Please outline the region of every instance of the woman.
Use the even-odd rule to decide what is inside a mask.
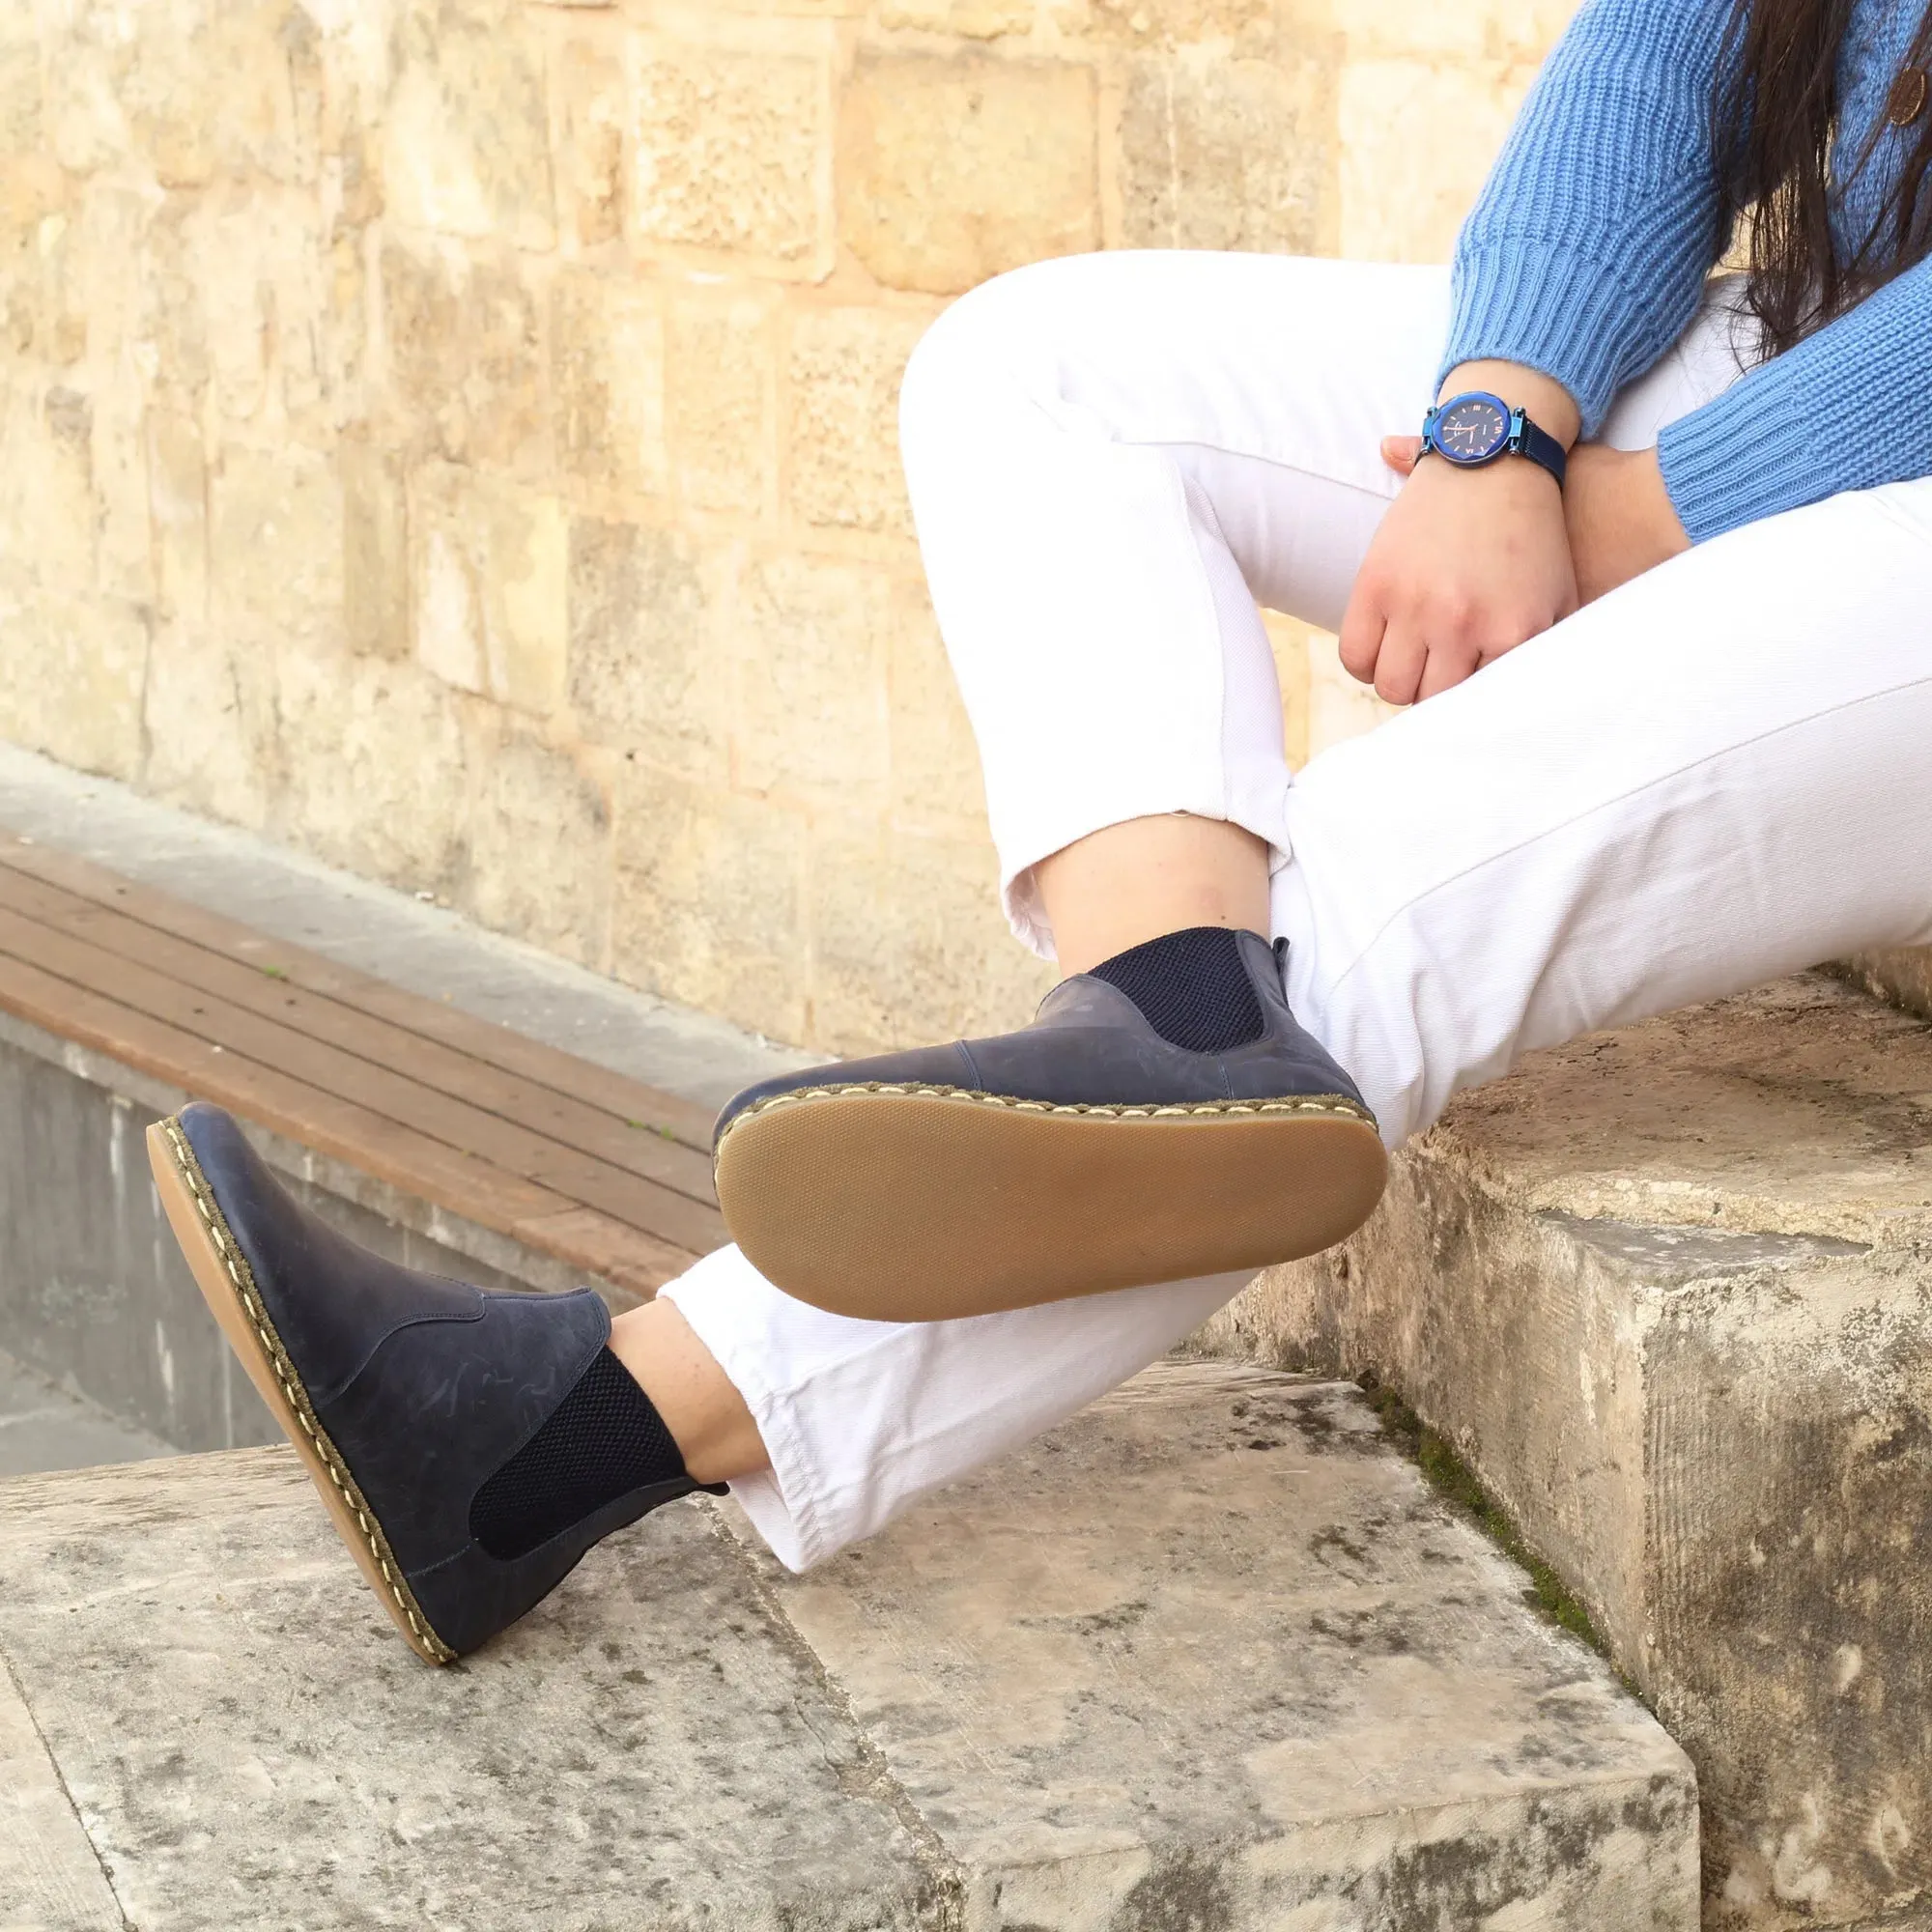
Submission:
[[[1911,0],[1587,0],[1537,85],[1462,238],[1454,272],[1257,257],[1116,254],[1045,264],[987,285],[938,323],[906,379],[902,442],[936,606],[980,741],[1012,926],[1069,975],[1023,1033],[793,1076],[736,1100],[720,1125],[720,1196],[739,1241],[611,1327],[594,1297],[497,1297],[388,1269],[304,1222],[219,1113],[195,1108],[156,1131],[156,1172],[210,1300],[314,1469],[349,1544],[424,1656],[461,1653],[529,1607],[601,1534],[698,1483],[728,1482],[781,1558],[801,1568],[873,1531],[907,1502],[1069,1413],[1187,1335],[1229,1291],[1195,1277],[1306,1253],[1345,1235],[1373,1208],[1391,1148],[1524,1052],[1868,947],[1932,940],[1932,818],[1921,794],[1932,715],[1931,23]],[[1289,777],[1260,602],[1340,630],[1344,664],[1409,713]],[[1749,275],[1708,279],[1747,216]]]

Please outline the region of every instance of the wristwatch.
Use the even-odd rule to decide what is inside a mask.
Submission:
[[[1523,410],[1511,408],[1493,393],[1475,391],[1452,397],[1428,413],[1422,432],[1423,455],[1433,452],[1461,468],[1480,468],[1508,455],[1521,455],[1545,469],[1562,488],[1566,477],[1567,458],[1563,443],[1534,424]]]

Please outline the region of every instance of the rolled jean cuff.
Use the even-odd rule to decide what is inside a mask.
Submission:
[[[803,1573],[830,1553],[814,1502],[814,1486],[809,1462],[787,1417],[786,1406],[762,1375],[758,1350],[750,1343],[757,1330],[730,1315],[726,1293],[708,1293],[710,1275],[743,1260],[729,1247],[706,1259],[658,1293],[673,1304],[744,1400],[764,1444],[770,1468],[729,1481],[729,1492],[777,1559],[794,1574]]]
[[[1258,759],[1249,765],[1233,765],[1210,785],[1198,790],[1175,784],[1173,774],[1149,774],[1149,781],[1132,789],[1095,788],[1071,799],[1057,816],[1029,811],[1024,838],[1005,837],[1000,839],[1002,907],[1016,938],[1041,959],[1057,958],[1051,925],[1037,889],[1034,869],[1045,859],[1093,834],[1138,818],[1187,815],[1236,824],[1268,845],[1270,877],[1289,866],[1293,852],[1288,831],[1288,800],[1292,780],[1278,761]]]

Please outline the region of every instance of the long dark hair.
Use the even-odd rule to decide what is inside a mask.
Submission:
[[[1717,158],[1727,216],[1747,241],[1748,304],[1761,326],[1766,353],[1783,352],[1932,253],[1932,106],[1921,102],[1917,142],[1892,185],[1880,219],[1847,263],[1837,258],[1830,219],[1831,186],[1872,163],[1879,139],[1890,130],[1882,113],[1874,137],[1851,152],[1832,153],[1839,116],[1837,71],[1839,53],[1857,0],[1738,0],[1714,104]],[[1932,53],[1932,9],[1915,40],[1911,64],[1923,70]]]

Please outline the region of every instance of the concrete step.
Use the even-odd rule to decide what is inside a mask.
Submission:
[[[1162,1366],[1002,1466],[933,1499],[877,1541],[802,1579],[776,1572],[728,1507],[694,1498],[609,1541],[533,1616],[462,1666],[429,1670],[396,1641],[286,1450],[246,1450],[0,1484],[0,1925],[111,1932],[248,1927],[644,1928],[713,1924],[815,1932],[956,1927],[958,1932],[1687,1932],[1697,1920],[1695,1783],[1683,1754],[1595,1657],[1525,1607],[1522,1577],[1393,1454],[1355,1390],[1215,1364]]]
[[[1813,976],[1540,1055],[1512,1077],[1461,1098],[1432,1137],[1401,1157],[1385,1207],[1336,1255],[1266,1275],[1203,1338],[1205,1347],[1333,1374],[1380,1376],[1450,1442],[1589,1609],[1617,1662],[1698,1765],[1711,1925],[1760,1928],[1932,1921],[1932,1028],[1833,979]]]

